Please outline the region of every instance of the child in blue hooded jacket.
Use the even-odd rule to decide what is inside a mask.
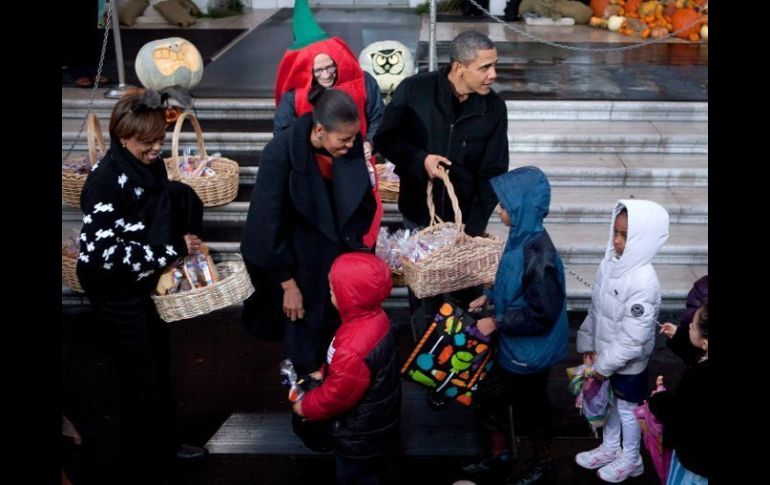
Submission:
[[[493,317],[479,318],[477,326],[486,336],[496,331],[498,344],[496,365],[479,384],[474,399],[480,430],[488,440],[491,456],[463,468],[463,472],[476,478],[501,479],[512,469],[512,446],[508,424],[508,406],[513,405],[515,427],[532,438],[534,464],[505,483],[522,484],[553,480],[553,467],[550,449],[552,438],[550,426],[551,408],[546,388],[551,367],[563,360],[567,351],[568,328],[564,271],[561,259],[543,225],[550,203],[550,185],[546,176],[540,169],[530,166],[518,168],[491,179],[491,184],[500,201],[498,212],[503,223],[510,228],[493,287],[469,305],[469,311],[480,311],[490,300],[494,305]]]

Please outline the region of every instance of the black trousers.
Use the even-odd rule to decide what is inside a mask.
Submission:
[[[496,364],[479,383],[479,387],[474,395],[475,411],[478,425],[482,434],[505,432],[506,442],[510,442],[510,430],[508,408],[512,404],[515,436],[527,435],[532,439],[533,449],[536,459],[542,460],[548,458],[552,438],[550,401],[547,392],[547,385],[550,369],[535,374],[515,374],[507,371]]]
[[[160,483],[164,478],[165,472],[170,471],[174,456],[180,445],[170,371],[170,339],[168,325],[160,319],[149,296],[122,296],[118,298],[102,297],[89,293],[91,304],[103,322],[111,340],[113,358],[116,366],[120,401],[119,407],[121,422],[121,461],[124,468],[125,483]]]

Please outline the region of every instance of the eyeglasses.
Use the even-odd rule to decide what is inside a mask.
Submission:
[[[337,66],[333,64],[332,65],[320,68],[314,68],[312,71],[314,76],[319,76],[323,74],[325,72],[330,75],[334,75],[337,71]]]

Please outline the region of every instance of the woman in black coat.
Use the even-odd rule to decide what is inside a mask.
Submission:
[[[336,89],[329,89],[320,94],[311,113],[300,116],[290,128],[277,134],[264,149],[242,239],[241,250],[256,289],[255,294],[246,302],[244,321],[258,337],[283,336],[285,358],[290,358],[300,374],[316,370],[322,362],[322,354],[339,323],[339,316],[330,301],[328,275],[332,263],[339,254],[352,251],[371,251],[362,244],[362,238],[372,224],[376,205],[364,157],[358,110],[350,95]]]
[[[126,95],[116,103],[110,121],[111,147],[89,174],[81,194],[81,208],[84,214],[77,268],[78,277],[95,312],[104,325],[111,341],[120,394],[121,428],[121,459],[125,468],[123,475],[126,483],[158,483],[170,471],[174,456],[184,459],[203,458],[204,449],[179,444],[170,372],[170,346],[168,325],[161,321],[150,297],[164,268],[179,258],[198,250],[203,203],[189,186],[168,180],[165,166],[159,155],[168,125],[165,116],[165,95],[154,91],[138,91]]]

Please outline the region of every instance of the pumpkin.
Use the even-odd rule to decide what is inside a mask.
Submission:
[[[156,90],[176,85],[186,89],[192,89],[200,82],[203,72],[203,61],[199,51],[192,43],[180,37],[172,37],[148,42],[138,52],[135,62],[135,70],[139,80],[145,88]]]
[[[590,0],[590,7],[593,11],[593,16],[604,18],[604,11],[607,6],[611,4],[610,0]]]
[[[386,95],[392,93],[402,80],[415,73],[414,61],[410,49],[400,42],[393,40],[376,41],[364,48],[357,59],[362,69],[370,73],[377,81],[381,91]]]
[[[676,11],[672,18],[673,31],[677,31],[692,23],[690,27],[676,34],[676,37],[686,40],[689,40],[691,34],[697,34],[700,29],[700,23],[696,22],[701,18],[699,14],[694,8],[684,8]]]
[[[624,17],[618,16],[613,16],[608,19],[608,29],[611,31],[618,31],[621,27],[626,19]]]
[[[639,8],[642,4],[642,0],[627,0],[625,4],[625,9],[626,13],[630,13],[634,12],[638,13]]]

